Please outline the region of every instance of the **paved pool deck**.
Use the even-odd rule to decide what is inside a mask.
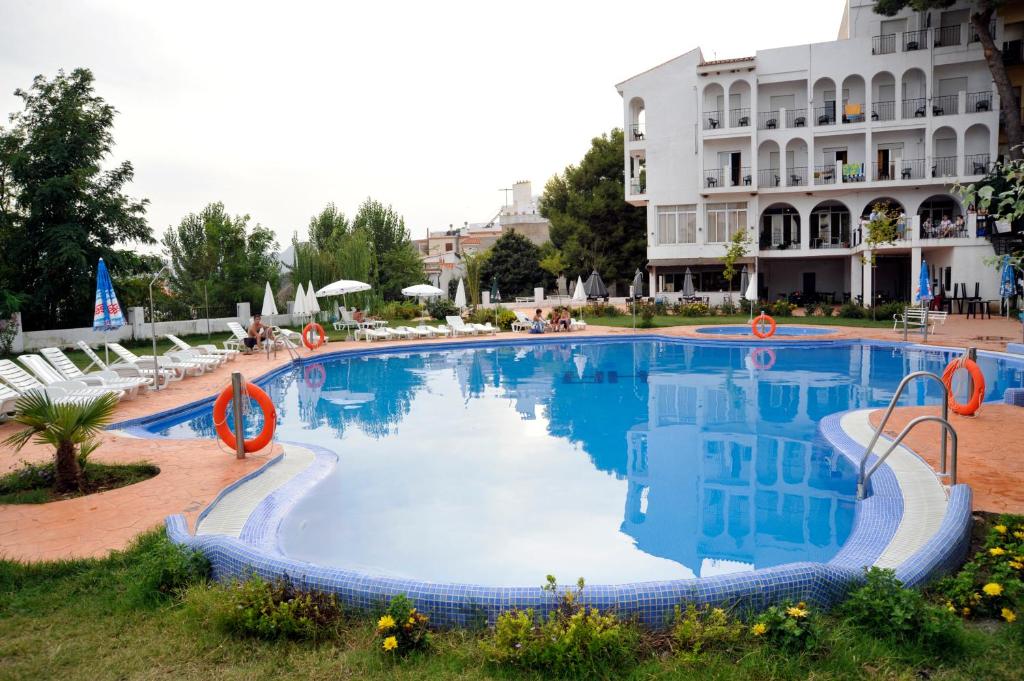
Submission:
[[[102,434],[102,443],[93,460],[113,463],[147,461],[160,467],[161,473],[150,480],[112,491],[39,505],[0,505],[0,557],[28,561],[104,556],[110,551],[125,548],[138,534],[161,525],[167,515],[184,514],[192,529],[198,515],[223,488],[263,465],[277,450],[239,460],[210,440],[142,440],[111,431]],[[1008,412],[987,405],[976,421],[963,426],[960,460],[961,480],[976,486],[976,509],[1024,512],[1024,411]],[[237,371],[252,379],[289,362],[287,353],[278,353],[276,359],[261,355],[244,356],[209,374],[181,381],[117,406],[116,421],[149,415],[216,394],[229,384],[231,371]],[[968,320],[953,316],[930,337],[930,344],[1004,350],[1007,341],[1019,341],[1020,322],[1003,320]],[[0,446],[0,473],[17,468],[22,461],[46,461],[53,455],[48,448],[30,444],[19,453]],[[820,340],[855,338],[901,340],[903,334],[885,329],[833,327],[836,331]],[[633,333],[632,329],[592,325],[586,332],[573,332],[566,337],[609,336]],[[695,327],[671,327],[645,331],[662,335],[709,338],[696,333]],[[928,458],[929,432],[924,430],[911,436],[908,445]],[[367,342],[330,342],[325,351],[367,348]],[[375,346],[414,346],[422,341],[375,342]],[[0,441],[17,429],[15,423],[0,424]],[[912,417],[898,410],[893,427]],[[515,334],[503,333],[497,338],[511,339]],[[457,343],[480,339],[449,339]],[[1009,447],[1007,434],[1017,438]],[[805,342],[807,338],[778,339]]]

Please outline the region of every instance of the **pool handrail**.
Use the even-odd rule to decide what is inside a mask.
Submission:
[[[955,484],[956,456],[955,450],[956,446],[955,431],[948,422],[949,402],[949,395],[945,384],[937,374],[925,371],[915,371],[905,376],[898,386],[869,443],[866,447],[860,463],[857,487],[857,499],[865,499],[867,480],[882,461],[895,447],[894,443],[870,470],[866,471],[867,460],[873,451],[906,385],[916,378],[929,378],[939,383],[942,389],[942,417],[919,417],[908,424],[895,443],[902,440],[912,426],[924,420],[938,420],[943,424],[940,451],[940,474],[944,476],[947,472],[947,433],[953,433],[954,449],[952,467],[953,472],[951,484]]]

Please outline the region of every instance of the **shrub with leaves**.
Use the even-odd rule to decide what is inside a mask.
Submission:
[[[729,316],[737,314],[738,307],[731,297],[726,297],[718,308],[718,311],[723,315]]]
[[[818,645],[820,637],[816,614],[802,601],[794,605],[789,602],[769,607],[755,618],[749,628],[750,636],[765,641],[778,648],[788,651],[810,650]]]
[[[734,649],[742,640],[745,627],[742,622],[732,617],[722,608],[705,605],[702,609],[688,603],[684,611],[679,605],[675,606],[671,629],[672,642],[679,652],[694,655],[709,651],[726,651]]]
[[[1013,622],[1019,618],[1024,597],[1024,517],[1003,515],[989,530],[981,549],[954,575],[944,578],[935,584],[934,591],[944,602],[947,609],[965,618],[988,617]]]
[[[843,318],[854,319],[863,319],[867,317],[867,309],[851,301],[843,304],[839,310],[839,316]]]
[[[816,315],[820,308],[819,304],[816,302],[809,302],[804,305],[804,313],[806,317],[812,317]]]
[[[617,306],[603,303],[594,303],[584,306],[582,311],[585,316],[594,317],[620,317],[623,313]]]
[[[680,316],[687,317],[696,317],[709,316],[711,311],[708,305],[702,302],[698,302],[696,303],[686,303],[680,305],[677,312]]]
[[[429,618],[414,607],[410,599],[402,593],[391,598],[386,609],[377,622],[376,633],[380,648],[385,654],[405,655],[411,652],[428,648],[430,644],[428,626]]]
[[[637,313],[640,318],[639,326],[642,328],[652,328],[654,325],[654,319],[656,312],[656,306],[648,303],[637,305]]]
[[[211,566],[205,555],[199,551],[175,543],[169,540],[164,533],[144,535],[139,541],[140,555],[133,567],[134,571],[130,594],[138,602],[153,603],[176,597],[188,586],[204,582],[209,578]]]
[[[636,662],[640,638],[637,628],[621,621],[612,613],[600,613],[597,609],[580,603],[585,581],[580,577],[575,591],[567,590],[557,597],[559,588],[553,576],[549,576],[544,588],[559,600],[546,619],[537,615],[532,609],[509,611],[498,616],[493,635],[480,644],[489,661],[494,664],[538,671],[546,676],[565,676],[579,678],[619,678],[621,671]]]
[[[915,644],[939,653],[958,649],[962,628],[957,619],[945,608],[929,603],[919,590],[904,588],[893,571],[873,567],[866,571],[866,583],[851,593],[839,610],[851,624],[874,636],[891,639],[896,642]]]
[[[446,316],[458,315],[460,313],[459,309],[455,306],[454,302],[446,298],[439,298],[433,300],[427,304],[427,313],[433,318],[437,320],[444,320]]]
[[[510,330],[512,324],[517,318],[514,312],[508,309],[499,307],[497,312],[492,308],[477,307],[469,316],[469,321],[473,323],[484,324],[488,323],[502,330]]]
[[[834,316],[836,307],[830,303],[823,303],[820,305],[820,309],[822,316],[830,318]]]
[[[770,314],[774,317],[791,317],[793,311],[797,306],[785,300],[779,300],[771,305]]]
[[[304,590],[285,580],[270,582],[254,575],[244,581],[234,581],[225,585],[213,585],[201,592],[189,594],[194,606],[201,602],[217,626],[230,633],[270,640],[279,639],[320,639],[334,632],[342,621],[343,612],[334,595],[311,590]]]

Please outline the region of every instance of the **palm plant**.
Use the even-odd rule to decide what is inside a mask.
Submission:
[[[111,393],[81,404],[55,403],[44,393],[31,393],[20,398],[16,405],[18,414],[13,420],[27,427],[9,437],[3,442],[17,451],[35,437],[35,443],[52,445],[55,449],[55,488],[57,492],[82,491],[82,471],[88,456],[100,445],[95,437],[111,420],[119,398],[116,394]]]

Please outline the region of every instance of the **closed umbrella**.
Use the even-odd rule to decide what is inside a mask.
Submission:
[[[743,296],[750,302],[750,317],[752,321],[752,312],[757,299],[757,275],[755,271],[749,278],[748,285]]]
[[[276,302],[269,280],[265,287],[265,293],[261,313],[265,317],[279,314],[277,309]]]
[[[106,340],[106,331],[115,330],[125,325],[125,319],[117,298],[104,260],[100,257],[97,269],[97,285],[95,297],[93,331],[104,331],[105,358],[109,365],[109,351]]]
[[[1009,298],[1013,298],[1016,292],[1015,287],[1013,267],[1010,261],[1010,255],[1004,255],[1000,276],[1000,288],[999,293],[1001,298],[1007,299],[1006,304],[1006,314],[1008,319],[1010,304]]]
[[[300,317],[307,314],[306,307],[306,297],[304,289],[301,283],[299,283],[297,288],[293,306],[292,315],[296,317]]]
[[[931,283],[927,263],[926,261],[922,260],[918,287],[916,299],[921,302],[924,312],[924,317],[922,327],[922,336],[927,339],[928,320],[927,315],[929,303],[932,299]]]
[[[491,301],[495,303],[500,302],[501,298],[500,291],[498,287],[498,283],[496,279],[493,279],[490,294]]]
[[[455,306],[461,310],[467,307],[466,295],[464,283],[462,278],[460,278],[458,284],[454,302]]]
[[[682,289],[682,296],[688,298],[693,297],[695,294],[692,274],[690,268],[687,267],[684,274],[684,279]]]
[[[745,264],[741,271],[741,275],[740,288],[741,292],[745,293],[749,285],[750,276],[749,275],[748,268]]]
[[[584,286],[588,297],[600,298],[604,298],[608,297],[608,292],[606,287],[597,271],[595,269],[591,274]]]
[[[637,268],[635,272],[632,284],[634,291],[634,297],[642,297],[643,291],[643,275],[641,271]]]
[[[579,276],[572,297],[572,302],[585,303],[587,299],[584,283],[581,276]]]
[[[306,291],[306,313],[314,316],[321,311],[321,309],[318,303],[317,298],[314,292],[313,283],[309,281]]]

